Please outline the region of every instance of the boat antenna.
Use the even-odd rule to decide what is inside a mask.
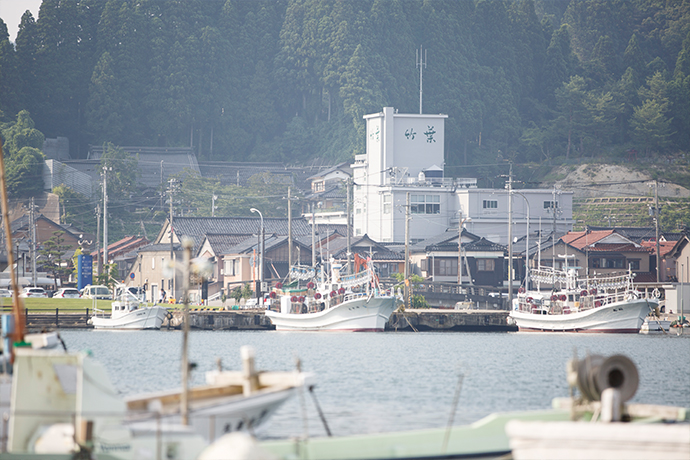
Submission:
[[[12,310],[14,319],[14,327],[13,342],[19,343],[24,341],[25,325],[22,304],[19,294],[18,286],[14,271],[14,256],[12,252],[12,236],[9,218],[8,204],[4,163],[3,143],[0,141],[0,190],[2,197],[2,216],[5,229],[7,254],[7,260],[10,271],[10,278],[13,294],[13,306]],[[13,362],[14,355],[12,354],[11,362]]]
[[[458,378],[458,382],[452,405],[451,411],[445,434],[442,448],[441,453],[443,455],[446,453],[450,435],[450,432],[453,425],[454,419],[458,404],[464,378],[464,373],[460,372]]]
[[[319,416],[323,424],[328,437],[332,437],[332,434],[330,430],[322,410],[314,392],[314,385],[309,385],[308,390],[311,395],[313,400]]]

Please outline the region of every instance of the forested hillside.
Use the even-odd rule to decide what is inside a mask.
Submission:
[[[27,12],[22,19],[16,43],[9,43],[6,25],[0,21],[0,106],[3,123],[15,122],[18,113],[25,108],[45,137],[68,136],[73,157],[84,157],[88,144],[171,146],[193,145],[202,160],[259,160],[305,163],[317,157],[332,161],[349,159],[364,148],[362,116],[390,105],[402,112],[419,112],[419,70],[415,65],[415,53],[422,45],[428,57],[423,76],[423,112],[446,114],[447,175],[469,175],[463,165],[511,160],[515,163],[569,161],[604,157],[623,158],[631,148],[646,158],[687,151],[690,144],[690,1],[630,0],[591,1],[323,0],[214,1],[210,0],[44,0],[37,19]]]

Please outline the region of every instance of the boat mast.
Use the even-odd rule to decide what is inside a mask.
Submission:
[[[0,142],[0,191],[2,195],[2,216],[5,229],[7,257],[7,260],[10,271],[10,278],[13,294],[13,304],[12,313],[15,321],[13,339],[15,343],[24,341],[25,321],[23,315],[24,312],[19,294],[17,281],[14,272],[14,256],[12,252],[12,236],[9,218],[8,205],[6,187],[4,161],[4,156],[2,142]]]

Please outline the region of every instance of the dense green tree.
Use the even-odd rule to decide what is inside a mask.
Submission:
[[[19,71],[17,58],[14,47],[10,42],[6,24],[0,18],[0,93],[2,96],[0,99],[0,121],[9,121],[15,114],[19,112],[21,96],[21,79]]]
[[[641,106],[635,107],[631,123],[634,130],[635,139],[644,146],[645,153],[649,154],[667,146],[671,134],[670,129],[670,121],[664,114],[664,105],[655,99],[647,99]]]
[[[16,123],[3,125],[2,132],[4,158],[5,162],[5,175],[7,192],[9,197],[20,197],[37,195],[43,190],[42,172],[44,161],[42,150],[44,139],[43,134],[34,127],[35,125],[28,111],[23,110],[17,116]]]
[[[571,78],[569,82],[564,85],[556,91],[556,96],[558,103],[558,111],[557,124],[562,136],[567,139],[565,155],[566,161],[569,159],[573,143],[577,139],[581,139],[585,132],[585,128],[590,124],[589,114],[585,105],[585,101],[587,94],[587,90],[584,79],[580,76],[576,76]]]
[[[406,114],[419,111],[419,70],[414,64],[415,50],[428,50],[424,79],[424,112],[447,113],[446,134],[447,165],[459,167],[499,151],[519,161],[568,152],[562,106],[555,95],[577,74],[585,79],[584,113],[590,117],[571,141],[584,156],[628,147],[633,137],[632,118],[649,98],[659,103],[671,125],[663,153],[688,146],[687,83],[689,68],[690,3],[637,0],[585,1],[553,0],[423,0],[365,0],[353,2],[330,0],[163,0],[44,0],[36,22],[28,11],[22,18],[12,64],[11,46],[0,29],[0,107],[7,121],[24,108],[33,114],[37,127],[49,137],[68,136],[73,158],[84,157],[87,144],[192,146],[202,159],[233,160],[248,159],[305,162],[313,158],[346,159],[363,150],[363,115],[389,105]],[[648,79],[659,72],[668,104],[650,93]],[[615,130],[591,120],[609,120],[615,115]]]

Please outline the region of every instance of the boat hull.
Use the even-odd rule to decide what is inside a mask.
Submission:
[[[167,315],[167,308],[159,306],[141,308],[129,312],[116,318],[101,316],[93,316],[90,320],[95,329],[123,329],[132,330],[155,329],[160,329],[161,326]]]
[[[277,331],[383,331],[390,316],[396,307],[396,298],[392,297],[383,297],[361,298],[347,301],[322,311],[311,313],[281,313],[267,310],[265,314],[275,326]]]
[[[650,299],[632,299],[624,301],[614,302],[600,307],[569,314],[548,315],[516,311],[511,311],[510,316],[518,327],[519,331],[560,332],[607,333],[638,333],[648,313],[658,304]]]

